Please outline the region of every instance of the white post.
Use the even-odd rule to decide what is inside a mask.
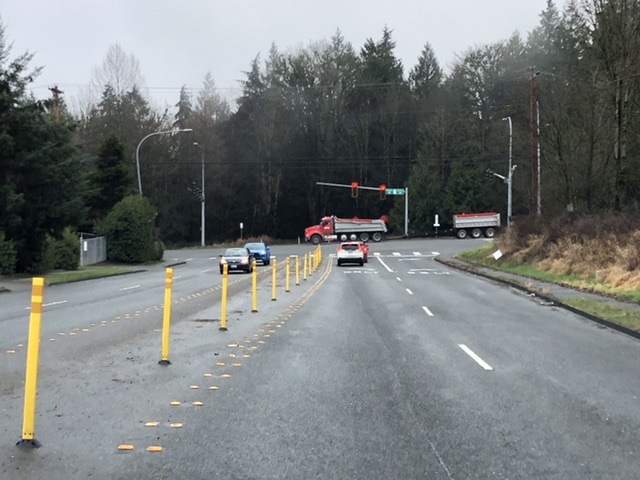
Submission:
[[[404,224],[405,232],[405,237],[408,237],[408,195],[409,197],[408,191],[408,187],[405,187],[405,220]]]

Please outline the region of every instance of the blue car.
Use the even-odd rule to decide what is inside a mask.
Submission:
[[[252,242],[250,243],[246,243],[244,247],[248,249],[257,261],[261,261],[265,266],[270,264],[270,247],[263,242]]]

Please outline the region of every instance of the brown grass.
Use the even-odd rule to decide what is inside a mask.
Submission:
[[[625,214],[578,215],[573,214],[544,223],[544,219],[519,219],[513,227],[497,238],[497,246],[502,252],[506,261],[517,263],[534,265],[541,270],[557,274],[582,276],[595,279],[612,287],[625,290],[640,291],[640,215]]]

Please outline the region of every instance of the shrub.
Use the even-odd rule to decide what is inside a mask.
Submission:
[[[97,225],[96,232],[107,237],[107,258],[111,261],[130,263],[138,263],[158,260],[162,258],[157,256],[164,253],[164,248],[156,244],[156,231],[154,225],[157,214],[156,210],[145,197],[138,195],[131,195],[116,204],[104,220]]]
[[[77,270],[79,265],[80,247],[80,242],[76,233],[67,226],[64,231],[61,239],[56,239],[47,235],[45,243],[45,260],[44,262],[45,270],[59,269],[64,270]]]
[[[0,231],[0,274],[9,275],[15,273],[15,270],[17,262],[17,251],[13,242],[5,239],[5,232]]]

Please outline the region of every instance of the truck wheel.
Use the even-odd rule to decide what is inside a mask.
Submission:
[[[380,242],[382,239],[382,234],[379,232],[374,232],[372,235],[372,240],[375,242]]]
[[[360,236],[360,240],[363,242],[367,242],[370,238],[370,237],[369,233],[361,233]]]
[[[482,235],[482,233],[480,229],[476,228],[472,230],[471,235],[474,239],[480,238]]]
[[[467,238],[467,231],[463,229],[461,229],[457,231],[457,236],[459,239],[463,239]]]
[[[485,231],[485,236],[488,238],[493,238],[495,235],[495,229],[493,228],[487,228]]]
[[[322,240],[320,235],[313,235],[311,239],[311,242],[315,245],[316,245],[320,244],[321,240]]]

